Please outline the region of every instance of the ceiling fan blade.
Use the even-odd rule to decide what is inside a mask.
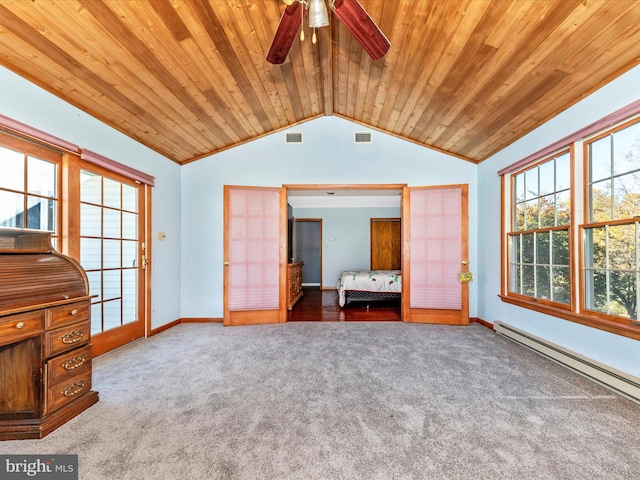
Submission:
[[[364,9],[357,0],[335,0],[332,7],[336,15],[371,57],[372,59],[376,60],[384,56],[390,48],[390,42]]]
[[[282,64],[286,59],[293,42],[300,29],[303,11],[297,9],[303,8],[299,2],[296,1],[286,7],[283,13],[277,30],[272,41],[272,43],[266,58],[269,63],[276,64]]]

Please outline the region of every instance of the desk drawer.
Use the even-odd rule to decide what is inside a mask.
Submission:
[[[42,332],[43,328],[43,310],[38,311],[1,317],[0,318],[0,345],[13,343],[16,341],[36,335]]]
[[[91,345],[74,350],[48,361],[47,364],[47,383],[50,385],[59,383],[76,375],[82,374],[87,370],[91,370]]]
[[[56,328],[65,325],[75,323],[89,319],[90,311],[90,301],[83,301],[57,307],[50,308],[47,318],[47,328]]]
[[[47,392],[47,404],[46,408],[47,414],[78,398],[91,390],[91,369],[79,374],[64,381],[48,387]]]
[[[45,332],[45,338],[44,353],[45,357],[49,357],[78,347],[87,343],[90,338],[90,319],[86,321],[49,331]]]

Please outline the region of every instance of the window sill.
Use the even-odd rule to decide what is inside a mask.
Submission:
[[[624,321],[615,321],[584,313],[580,314],[570,311],[552,306],[539,303],[537,301],[513,297],[501,294],[499,296],[503,302],[529,309],[591,327],[633,339],[640,340],[640,328],[629,324],[622,323]]]

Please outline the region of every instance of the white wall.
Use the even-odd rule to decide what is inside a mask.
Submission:
[[[411,186],[451,184],[469,184],[469,206],[470,228],[469,237],[471,270],[477,263],[477,194],[476,165],[376,131],[372,132],[373,144],[353,144],[353,132],[366,130],[361,126],[337,117],[323,117],[298,126],[291,131],[302,131],[304,142],[300,144],[285,144],[283,131],[186,165],[182,169],[182,317],[223,317],[223,185],[281,186],[287,184],[407,184]],[[477,283],[470,284],[470,316],[476,316]]]
[[[322,286],[327,288],[336,286],[341,272],[345,270],[369,270],[371,262],[370,235],[370,218],[399,218],[401,214],[400,208],[386,207],[352,208],[293,208],[293,214],[295,218],[322,218]]]
[[[561,319],[537,313],[527,309],[503,303],[497,296],[500,292],[500,181],[497,171],[553,143],[640,98],[640,66],[629,72],[591,95],[526,136],[480,164],[478,169],[479,217],[478,249],[481,253],[478,276],[478,316],[489,322],[500,320],[622,371],[640,377],[640,342]]]
[[[477,166],[375,131],[372,144],[353,145],[353,132],[364,128],[336,117],[324,117],[294,128],[304,132],[304,144],[284,145],[284,132],[278,133],[181,167],[0,66],[0,113],[155,176],[157,185],[153,190],[153,257],[152,276],[153,298],[153,329],[181,317],[222,317],[222,311],[223,213],[222,194],[224,184],[244,185],[406,183],[410,186],[467,183],[470,187],[470,266],[476,277],[471,286],[470,314],[488,321],[501,320],[630,374],[640,376],[640,353],[639,342],[504,303],[497,296],[500,291],[500,186],[497,170],[640,98],[640,66],[629,72],[486,161]],[[156,231],[167,232],[167,241],[156,241]]]
[[[180,216],[181,212],[180,197],[180,166],[56,97],[0,66],[0,113],[21,122],[154,176],[157,184],[152,190],[152,229],[153,233],[152,296],[153,311],[152,316],[152,329],[180,318],[180,255],[181,243]],[[167,232],[167,241],[155,241],[156,231]]]
[[[363,127],[336,117],[324,117],[293,128],[304,132],[304,144],[284,145],[284,132],[278,133],[181,167],[0,66],[0,113],[155,176],[157,185],[153,190],[153,261],[152,270],[153,304],[153,329],[181,317],[222,317],[223,207],[223,184],[245,185],[406,183],[411,186],[468,183],[470,198],[470,266],[476,277],[470,286],[470,314],[488,321],[502,320],[625,372],[640,377],[640,353],[639,342],[500,302],[500,188],[498,170],[639,98],[640,66],[629,72],[486,161],[477,166],[375,131],[372,144],[353,145],[353,131],[362,131]],[[167,232],[167,241],[156,241],[156,231]]]

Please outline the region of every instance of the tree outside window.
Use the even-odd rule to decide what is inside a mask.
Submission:
[[[640,276],[640,229],[638,219],[640,215],[640,123],[636,123],[597,139],[587,145],[589,170],[588,193],[588,224],[584,229],[584,241],[585,309],[629,319],[637,319]]]

